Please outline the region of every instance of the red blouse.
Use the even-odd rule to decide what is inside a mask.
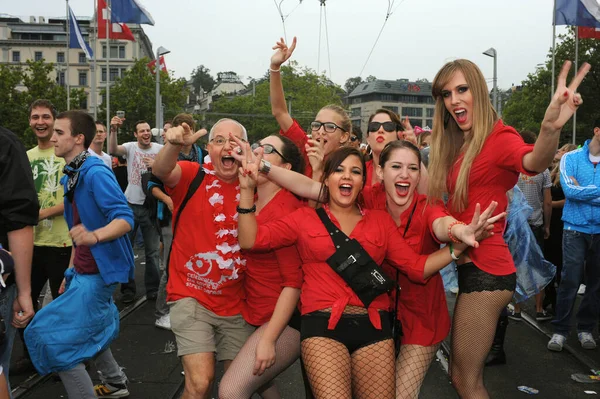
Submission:
[[[403,273],[397,273],[398,279],[401,289],[398,304],[397,318],[401,321],[403,333],[402,344],[411,344],[425,346],[434,345],[444,340],[450,331],[450,321],[442,277],[438,272],[430,278],[425,285],[412,283]],[[399,233],[403,235],[412,212],[413,215],[404,239],[417,252],[424,255],[428,255],[438,250],[440,246],[432,232],[433,221],[449,214],[443,206],[435,206],[427,205],[427,196],[416,193],[409,208],[400,215]],[[373,186],[371,198],[375,198],[377,202],[371,202],[366,205],[379,209],[385,209],[386,204],[385,191],[382,184],[378,183]],[[384,263],[384,267],[390,276],[396,276],[396,271]]]
[[[303,281],[301,296],[301,313],[305,314],[328,308],[332,308],[328,329],[334,329],[347,305],[365,307],[356,294],[345,282],[325,261],[336,251],[331,238],[314,209],[305,207],[277,220],[259,226],[253,250],[271,250],[285,246],[296,244],[302,261]],[[378,265],[385,260],[408,275],[411,280],[423,283],[424,266],[428,256],[419,256],[403,240],[393,220],[386,212],[374,210],[366,210],[349,237],[357,240]],[[381,329],[381,321],[377,310],[389,310],[390,304],[389,295],[383,293],[371,303],[368,309],[370,320],[376,328]],[[332,214],[328,214],[333,223],[339,227],[339,223]]]
[[[288,138],[296,144],[300,151],[304,159],[305,163],[305,169],[304,174],[312,179],[312,169],[306,150],[305,146],[308,142],[309,139],[306,133],[300,126],[295,118],[290,128],[286,131],[280,130],[279,134]]]
[[[469,176],[467,208],[462,212],[454,211],[452,201],[458,175],[463,158],[462,154],[450,170],[448,174],[447,186],[450,194],[448,209],[457,220],[468,222],[472,219],[476,204],[480,203],[482,211],[492,202],[497,200],[498,204],[494,214],[504,212],[507,207],[507,199],[506,192],[516,186],[520,172],[531,176],[536,174],[526,170],[523,166],[523,157],[533,150],[533,145],[525,144],[522,138],[513,127],[504,125],[500,119],[494,127],[493,131],[486,140],[480,153],[473,162]],[[469,256],[475,265],[482,270],[493,275],[508,275],[516,271],[512,257],[503,238],[504,223],[496,223],[493,230],[494,235],[482,241],[477,249],[473,248],[469,249]]]
[[[273,313],[278,299],[283,287],[301,288],[302,280],[301,261],[296,247],[292,245],[267,252],[243,251],[246,261],[246,274],[245,283],[246,299],[242,314],[245,320],[252,325],[259,326],[269,321]],[[277,220],[303,206],[303,203],[288,191],[281,189],[257,215],[257,223],[261,225],[273,220]]]
[[[368,198],[372,196],[373,187],[374,185],[372,183],[373,175],[375,172],[375,167],[372,159],[365,163],[366,169],[366,180],[365,184],[361,193],[366,204],[369,200]],[[380,209],[385,210],[385,206],[384,208],[372,208],[375,209]],[[385,204],[385,191],[384,193],[384,206]]]

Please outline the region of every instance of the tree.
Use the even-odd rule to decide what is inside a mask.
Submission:
[[[201,65],[193,70],[191,77],[196,94],[200,94],[200,90],[210,92],[214,88],[215,84],[215,80],[210,74],[210,70],[202,65]]]
[[[362,83],[364,82],[360,76],[356,76],[358,77],[352,77],[347,79],[344,85],[344,88],[347,94],[349,94],[357,87]]]
[[[139,60],[128,70],[124,74],[122,78],[118,78],[110,90],[110,110],[124,110],[126,119],[122,128],[123,136],[119,138],[120,143],[133,139],[134,125],[136,121],[143,120],[147,121],[151,126],[155,126],[155,98],[155,77],[146,66],[150,59],[144,58]],[[173,80],[166,72],[160,71],[160,91],[164,108],[164,119],[169,119],[184,111],[187,95],[185,88],[186,81],[182,78]],[[102,113],[106,113],[106,101],[103,101],[100,107]],[[106,99],[106,90],[102,89],[101,96]]]
[[[373,82],[377,80],[377,77],[373,76],[374,75],[369,75],[365,80],[365,82],[369,82],[367,83]]]
[[[513,93],[506,103],[503,112],[503,117],[507,123],[513,126],[518,130],[526,129],[538,132],[551,96],[552,77],[551,66],[552,53],[550,49],[545,66],[528,75],[526,80]],[[580,144],[590,137],[594,122],[600,115],[600,110],[597,105],[600,100],[600,69],[592,68],[578,90],[581,94],[584,101],[577,111],[577,124],[576,141]],[[564,60],[574,60],[575,39],[574,29],[570,28],[567,34],[558,36],[560,42],[556,48],[556,75],[557,77]],[[600,41],[592,39],[579,39],[579,63],[587,62],[594,66],[600,64]],[[572,142],[573,118],[565,126],[562,131],[560,140],[561,144]],[[574,75],[571,71],[570,78]]]
[[[324,75],[318,75],[312,70],[308,68],[302,68],[295,62],[291,62],[287,65],[281,67],[282,80],[288,105],[291,109],[291,115],[306,129],[313,120],[319,109],[328,104],[341,104],[341,96],[344,92],[342,88],[328,80]],[[254,97],[250,89],[246,94],[233,97],[229,96],[224,96],[213,102],[211,112],[207,112],[204,116],[203,124],[210,125],[220,118],[229,117],[236,119],[247,128],[250,140],[252,142],[271,134],[275,134],[279,131],[279,127],[271,113],[271,107],[269,99],[269,87],[268,74],[264,77],[255,81]]]

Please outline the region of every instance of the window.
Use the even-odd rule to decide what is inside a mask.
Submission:
[[[413,127],[417,126],[421,126],[422,124],[422,119],[409,119],[410,122]]]
[[[65,73],[66,72],[60,71],[58,72],[57,73],[57,83],[61,86],[65,86],[66,84],[65,77]]]
[[[403,107],[402,111],[403,113],[403,115],[411,117],[421,117],[423,112],[423,110],[422,108],[410,107]]]
[[[125,46],[119,46],[119,58],[121,59],[125,59]]]
[[[78,63],[83,64],[85,64],[87,60],[86,61],[86,57],[85,53],[81,52],[80,52],[78,56]]]
[[[428,118],[432,118],[434,115],[434,108],[427,108],[426,111],[426,115]]]
[[[102,68],[101,73],[101,80],[102,82],[106,82],[106,68]]]
[[[64,63],[65,61],[65,53],[63,52],[57,52],[57,63]]]
[[[433,120],[431,119],[427,119],[426,122],[426,126],[430,128],[434,127],[433,126]]]
[[[418,102],[418,98],[417,96],[409,95],[400,95],[399,98],[399,102],[404,103],[416,103]]]
[[[380,100],[383,101],[393,101],[393,96],[390,94],[383,94],[380,96]]]
[[[361,99],[360,97],[356,97],[352,99],[352,104],[359,104],[361,103]]]
[[[400,107],[394,106],[387,106],[385,105],[381,108],[389,110],[397,114],[398,114],[399,108]]]
[[[355,128],[360,128],[361,126],[361,120],[359,119],[354,119],[356,120],[352,120],[352,126]]]
[[[12,61],[15,62],[20,62],[20,51],[13,51],[12,54]]]
[[[117,68],[110,68],[110,81],[113,82],[119,77],[119,69]]]
[[[84,98],[83,98],[79,105],[79,109],[80,109],[84,110],[88,108],[88,101],[87,96]]]
[[[113,59],[124,59],[125,57],[125,45],[111,45],[110,48],[110,58]],[[107,46],[103,45],[102,50],[102,57],[106,59],[106,47]]]
[[[37,61],[41,61],[43,59],[43,55],[41,51],[36,51],[34,54],[34,60]]]
[[[128,70],[125,68],[121,68],[120,71],[120,78],[124,78],[125,72]]]
[[[87,72],[85,71],[80,71],[79,74],[79,86],[87,86]]]
[[[354,117],[360,117],[361,113],[361,109],[360,107],[356,107],[351,109],[351,116]]]

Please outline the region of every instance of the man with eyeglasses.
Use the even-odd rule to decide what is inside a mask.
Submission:
[[[237,121],[230,119],[221,119],[210,129],[207,149],[210,160],[202,165],[192,162],[177,162],[181,149],[196,142],[202,133],[193,131],[187,122],[166,132],[166,144],[156,158],[152,173],[163,182],[173,202],[174,215],[173,242],[168,268],[167,299],[170,305],[171,328],[176,337],[178,353],[182,360],[186,380],[184,398],[208,397],[215,375],[215,352],[217,361],[223,361],[226,370],[253,330],[241,316],[245,261],[241,254],[237,238],[237,207],[240,195],[238,176],[239,163],[230,155],[237,150],[237,144],[230,138],[230,134],[247,142],[247,130]],[[193,183],[199,177],[202,181],[182,209],[182,205]]]

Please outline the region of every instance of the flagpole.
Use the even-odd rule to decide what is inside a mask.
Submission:
[[[94,119],[97,120],[97,101],[96,86],[97,82],[96,77],[97,77],[96,70],[97,46],[98,19],[97,9],[98,10],[97,4],[97,0],[94,0],[94,12],[96,16],[94,26],[91,33],[91,40],[93,43],[94,55],[92,60],[91,71],[91,83],[92,81],[91,90],[92,103]]]
[[[579,28],[577,25],[575,28],[575,62],[574,75],[577,76],[578,63],[579,41]],[[573,117],[573,134],[572,143],[576,145],[576,124],[577,110],[576,108]]]
[[[109,21],[111,17],[110,4],[111,4],[110,0],[106,0],[106,62],[106,124],[110,129],[110,69],[109,65],[110,53],[110,38]]]
[[[553,27],[552,51],[552,76],[551,89],[550,98],[552,101],[553,95],[554,97],[555,85],[555,67],[556,45],[556,0],[554,0],[553,17],[552,23]]]
[[[67,110],[70,110],[70,94],[69,73],[69,68],[70,64],[69,60],[70,40],[70,19],[71,17],[69,7],[69,2],[70,1],[66,0],[66,38],[67,36],[66,45],[66,75],[65,80],[66,78],[67,102]]]

